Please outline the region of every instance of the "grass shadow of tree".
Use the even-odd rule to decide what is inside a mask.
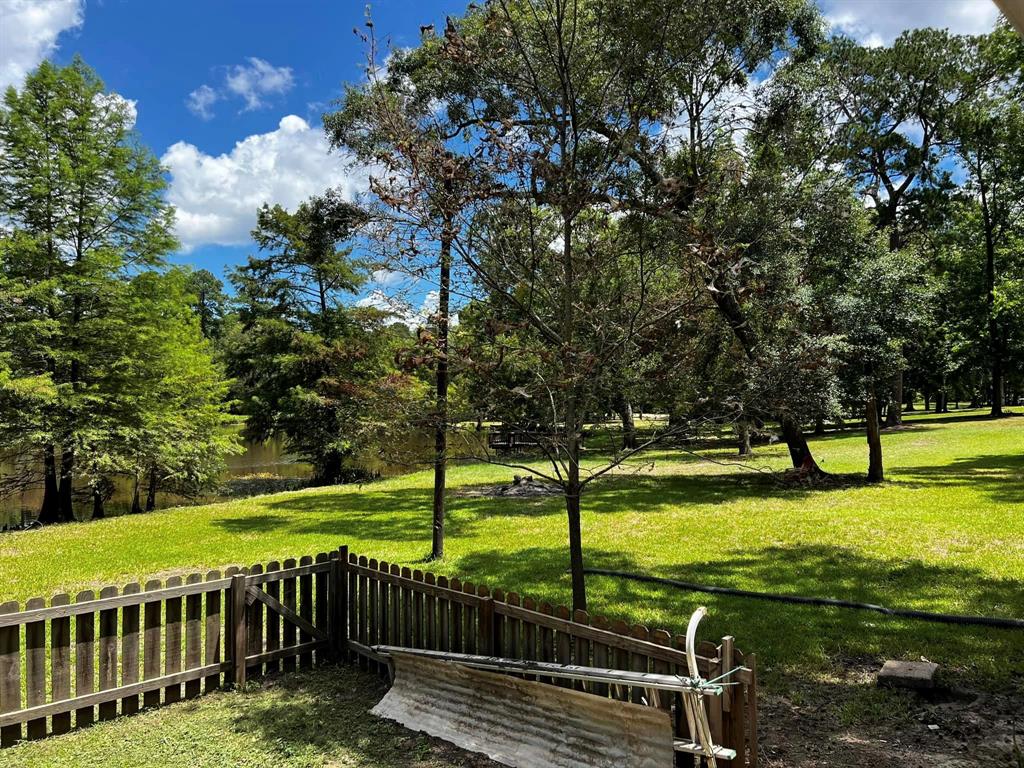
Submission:
[[[912,466],[899,468],[900,483],[923,487],[942,488],[968,486],[980,489],[995,501],[1014,504],[1024,504],[1024,450],[1020,455],[994,454],[959,458],[940,466]]]

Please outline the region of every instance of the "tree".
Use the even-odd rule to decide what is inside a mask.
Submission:
[[[237,380],[235,390],[246,418],[246,432],[255,440],[283,434],[289,449],[313,465],[316,482],[327,484],[343,481],[352,459],[375,431],[386,428],[390,398],[398,398],[406,380],[393,368],[394,336],[386,326],[387,314],[371,308],[352,308],[343,303],[364,279],[362,267],[350,258],[350,249],[344,245],[361,219],[361,212],[332,191],[302,203],[294,213],[277,206],[261,208],[253,237],[262,250],[230,276],[238,292],[239,322],[224,345],[229,371]]]
[[[45,522],[73,519],[72,501],[77,459],[114,394],[109,388],[113,364],[125,351],[118,348],[124,314],[124,282],[130,271],[159,265],[161,256],[176,246],[171,234],[172,212],[162,197],[166,182],[156,158],[133,136],[130,106],[117,95],[106,92],[100,79],[78,58],[68,67],[58,68],[46,61],[27,78],[21,92],[8,88],[0,115],[0,216],[4,229],[2,262],[6,280],[15,286],[19,301],[13,321],[0,328],[0,347],[9,352],[9,365],[19,379],[45,377],[52,385],[54,396],[41,403],[33,418],[38,427],[22,435],[15,444],[22,452],[40,456],[44,467],[44,497],[40,519]]]
[[[984,251],[984,298],[987,332],[992,416],[1003,414],[1005,363],[1007,355],[1006,330],[996,306],[1000,256],[1017,228],[1024,223],[1024,101],[1024,45],[1005,22],[990,35],[975,41],[964,78],[970,97],[956,105],[948,134],[958,160],[967,174],[966,190],[977,202],[980,216],[976,217]]]
[[[225,316],[228,312],[229,298],[224,292],[223,282],[206,269],[189,271],[187,278],[187,287],[190,294],[194,297],[193,310],[199,320],[200,329],[203,336],[208,339],[218,339],[222,333]]]

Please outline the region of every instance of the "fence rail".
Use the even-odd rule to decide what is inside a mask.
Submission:
[[[376,674],[387,675],[387,659],[372,648],[384,645],[614,669],[651,674],[687,674],[684,637],[533,600],[525,596],[349,553],[343,546],[336,552],[187,576],[80,593],[73,599],[65,594],[0,605],[0,746],[42,737],[185,698],[269,673],[306,668],[327,660],[348,660]],[[707,680],[734,671],[723,695],[706,698],[714,742],[737,752],[732,765],[757,767],[756,656],[740,652],[730,636],[719,644],[703,642],[698,649],[698,671]],[[692,745],[679,695],[636,685],[574,681],[541,674],[526,677],[599,695],[659,707],[673,715],[678,750]]]

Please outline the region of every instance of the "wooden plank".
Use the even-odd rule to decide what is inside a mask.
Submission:
[[[247,664],[257,664],[264,663],[268,661],[281,660],[288,658],[294,658],[304,653],[311,653],[319,649],[328,648],[328,642],[321,640],[314,640],[307,643],[294,646],[284,647],[272,652],[266,652],[259,654],[251,655],[247,657]]]
[[[437,596],[443,596],[451,601],[475,606],[478,602],[478,597],[474,594],[470,595],[463,592],[462,588],[454,592],[449,586],[443,589],[439,586],[432,586],[425,584],[419,588],[428,594],[432,592]],[[356,565],[351,567],[360,575],[367,575],[389,585],[394,584],[415,588],[415,584],[402,578],[400,574],[383,573],[378,569],[372,570]]]
[[[330,581],[332,577],[330,572],[318,572],[313,577],[314,603],[314,623],[317,628],[333,637],[344,639],[347,631],[347,596],[347,578],[342,570],[338,579],[338,588],[344,590],[344,595],[339,596],[340,616],[332,633],[328,617],[331,611],[330,600]],[[315,563],[322,563],[329,562],[329,557],[327,553],[318,553],[315,558]],[[314,659],[317,664],[326,662],[329,655],[322,655],[318,653]],[[339,563],[347,563],[347,547],[345,556],[339,559]]]
[[[630,669],[630,651],[620,643],[616,641],[611,654],[611,660],[614,667],[618,669],[626,670]],[[620,620],[614,620],[611,627],[612,633],[620,638],[624,638],[630,634],[630,627],[624,622]],[[612,693],[613,697],[620,700],[629,700],[630,696],[630,691],[626,688],[622,686],[613,686]]]
[[[122,610],[121,631],[121,686],[134,685],[139,679],[139,660],[140,609],[141,597],[139,603],[124,606]],[[121,713],[125,716],[139,712],[139,697],[135,695],[129,695],[121,699]],[[140,584],[133,582],[125,586],[122,591],[122,595],[140,595]]]
[[[594,642],[601,642],[611,647],[644,654],[652,658],[661,658],[675,664],[686,664],[686,653],[676,647],[668,648],[649,642],[638,640],[627,635],[620,635],[612,631],[599,629],[594,625],[588,627],[580,625],[574,626],[554,616],[548,616],[526,608],[505,603],[495,609],[508,616],[529,620],[539,626],[546,626],[557,631],[562,630],[581,635]],[[711,678],[710,673],[713,659],[698,654],[697,660],[700,674],[707,679]],[[746,673],[740,671],[735,679],[747,681]]]
[[[45,620],[25,624],[25,653],[26,709],[45,703],[46,697],[46,663]],[[46,737],[47,723],[45,717],[27,721],[26,734],[29,740]],[[32,610],[45,607],[45,600],[41,598],[32,598],[26,602],[26,610]]]
[[[365,646],[369,640],[369,630],[370,620],[368,596],[369,592],[369,581],[365,572],[358,572],[358,589],[359,595],[358,614],[358,631],[357,638],[359,643]],[[365,670],[369,668],[369,663],[365,656],[359,656],[360,667]],[[368,561],[365,556],[358,556],[358,567],[368,566]],[[352,572],[354,576],[357,572],[354,568]]]
[[[419,648],[425,647],[424,601],[424,595],[421,590],[417,589],[412,592],[411,602],[412,606],[411,625],[412,623],[412,647]],[[413,570],[413,580],[422,584],[424,579],[422,570]]]
[[[256,587],[248,587],[247,603],[262,603],[280,616],[283,622],[291,624],[311,636],[309,640],[315,639],[328,642],[329,636],[325,633],[320,631],[308,620],[292,609],[263,592]],[[254,649],[258,653],[262,653],[262,649]],[[249,597],[254,598],[251,602]]]
[[[225,665],[217,667],[202,667],[177,673],[172,676],[162,676],[149,680],[142,681],[129,686],[122,686],[106,691],[98,691],[62,701],[51,702],[31,709],[25,709],[0,715],[0,728],[17,727],[17,723],[36,718],[56,715],[65,711],[69,708],[89,709],[112,699],[118,699],[133,695],[137,696],[153,688],[159,689],[171,684],[181,684],[191,679],[208,675]]]
[[[248,606],[247,626],[248,632],[248,644],[247,653],[261,653],[264,649],[264,636],[265,628],[264,605],[255,601]],[[246,583],[249,590],[263,591],[262,585],[255,583],[253,576],[259,576],[263,574],[263,565],[254,563],[249,569]],[[260,677],[263,673],[262,665],[257,664],[248,666],[247,673],[247,679]]]
[[[54,701],[63,701],[71,698],[71,617],[59,617],[51,619],[50,636],[50,648],[52,697]],[[71,728],[71,711],[64,711],[53,715],[51,725],[52,734],[57,735],[69,732]],[[70,596],[62,592],[51,599],[51,606],[63,606],[69,604]]]
[[[539,644],[540,660],[546,662],[554,662],[555,658],[554,637],[554,631],[548,624],[541,624],[539,631]],[[552,605],[546,601],[541,603],[538,610],[542,614],[546,616],[553,616],[554,613]],[[539,681],[552,684],[556,681],[552,677],[541,677]]]
[[[608,667],[611,659],[610,648],[605,642],[592,642],[593,665],[596,667]],[[602,633],[599,637],[603,637],[605,633],[610,633],[610,625],[606,618],[602,616],[597,616],[592,618],[591,625]],[[610,692],[609,686],[603,683],[599,683],[592,686],[591,692],[597,695],[604,696],[608,696]]]
[[[637,653],[632,653],[630,656],[630,668],[632,671],[645,673],[649,671],[650,659],[645,654]],[[650,634],[648,629],[641,625],[635,625],[630,628],[630,633],[633,638],[646,642],[650,641]],[[641,688],[633,686],[630,691],[630,700],[634,703],[643,703],[652,704],[647,698],[647,692]]]
[[[19,626],[30,622],[65,617],[72,617],[82,613],[96,613],[97,611],[137,604],[137,597],[133,595],[121,595],[102,600],[97,599],[84,604],[74,603],[67,605],[50,606],[36,609],[30,612],[21,612],[17,615],[0,615],[0,628],[8,626]],[[184,585],[164,590],[162,594],[153,596],[153,599],[165,599],[171,597],[184,597],[191,593],[202,592],[218,587],[218,585]],[[218,588],[226,588],[230,584],[225,580]]]
[[[206,667],[212,667],[222,662],[222,653],[221,649],[222,639],[222,594],[219,589],[205,593],[205,621],[204,660]],[[204,691],[208,693],[220,687],[220,672],[215,672],[204,679]],[[207,583],[219,581],[221,572],[214,570],[207,573],[206,578]]]
[[[424,615],[425,619],[424,640],[424,647],[433,650],[439,649],[439,644],[437,602],[436,596],[428,591],[424,596]],[[432,572],[426,572],[423,578],[424,586],[428,589],[436,584],[436,577]]]
[[[21,680],[20,627],[15,623],[0,627],[0,713],[7,713],[22,709],[21,698]],[[0,728],[0,747],[10,746],[21,739],[21,725],[11,725]],[[0,604],[0,615],[18,613],[20,605],[17,601]]]
[[[282,596],[281,603],[295,613],[297,607],[297,584],[296,577],[291,576],[282,580]],[[297,644],[297,629],[295,623],[288,621],[282,621],[283,637],[282,648],[292,647]],[[298,665],[294,656],[284,657],[282,668],[284,672],[294,672]],[[283,564],[283,569],[287,571],[297,567],[296,559],[288,557]]]
[[[239,689],[244,688],[246,681],[246,664],[248,637],[246,603],[246,577],[243,573],[233,574],[230,592],[230,604],[231,630],[230,634],[232,651],[231,658],[233,674],[232,681],[235,687]]]
[[[403,644],[407,647],[414,647],[413,633],[412,596],[412,588],[407,586],[401,586],[401,621]],[[412,572],[410,568],[402,566],[401,573],[402,578],[412,580]]]
[[[663,630],[653,630],[650,634],[650,641],[660,645],[670,646],[671,642],[671,635],[667,632]],[[651,659],[652,671],[657,674],[672,674],[672,665],[661,659]],[[666,710],[671,710],[672,702],[672,697],[669,695],[659,694],[656,704],[660,708]]]
[[[118,637],[118,608],[109,608],[99,612],[99,690],[104,691],[116,688],[118,684],[118,657],[117,653]],[[100,704],[98,710],[98,719],[102,721],[111,720],[117,716],[117,703],[115,699]],[[114,586],[102,588],[100,595],[101,599],[109,598],[117,596],[119,590]]]
[[[691,733],[689,727],[685,714],[685,708],[682,697],[679,693],[674,696],[675,734],[677,739],[683,741],[693,741],[696,735]],[[686,640],[685,635],[675,635],[673,639],[673,646],[677,649],[685,651],[686,645]],[[689,675],[688,664],[674,664],[676,674],[683,675]]]
[[[557,662],[568,665],[572,663],[572,636],[569,632],[563,631],[559,631],[556,636],[555,649],[555,658]],[[570,610],[565,605],[560,605],[555,608],[555,615],[567,621],[571,620]],[[563,687],[572,687],[572,681],[567,679],[561,679],[556,682]]]
[[[590,643],[586,638],[574,633],[573,638],[574,643],[573,654],[575,664],[583,666],[587,666],[591,665],[591,654]],[[590,622],[589,612],[578,609],[573,612],[573,622],[579,625],[588,626]],[[579,681],[574,687],[579,690],[591,692],[591,686],[585,681]]]
[[[450,602],[444,595],[448,592],[449,584],[447,577],[440,575],[437,579],[437,585],[441,591],[436,599],[437,605],[437,650],[448,651],[452,649],[450,638],[450,623],[451,613]]]
[[[380,601],[382,593],[385,600],[387,595],[386,590],[382,590],[380,581],[376,575],[367,578],[366,585],[368,592],[367,635],[367,643],[371,645],[380,644]],[[374,572],[379,572],[381,566],[376,559],[372,558],[368,561],[368,568]],[[368,666],[369,671],[375,673],[379,671],[379,666],[371,660]]]
[[[401,586],[392,583],[390,591],[390,618],[389,622],[390,632],[389,636],[391,642],[396,643],[401,642],[402,632],[402,620],[401,609],[402,601]],[[396,564],[391,564],[389,571],[393,576],[400,576],[400,567]]]
[[[522,658],[525,660],[539,660],[538,647],[538,625],[529,619],[525,618],[522,620],[523,628],[523,641]],[[529,614],[537,613],[535,600],[526,596],[523,600],[523,607]],[[527,679],[539,679],[535,676],[527,676]]]
[[[484,585],[480,585],[477,590],[477,595],[482,598],[477,610],[477,628],[474,647],[474,652],[479,654],[494,655],[495,650],[494,633],[494,601],[488,588]]]
[[[172,676],[181,671],[182,639],[182,600],[179,595],[165,599],[164,676]],[[181,686],[177,684],[171,684],[165,688],[164,700],[167,705],[181,700]],[[182,579],[178,576],[172,576],[167,581],[167,586],[173,588],[181,585]]]
[[[261,584],[265,584],[290,578],[296,578],[306,575],[321,573],[329,574],[330,570],[330,562],[323,563],[314,563],[303,566],[295,566],[291,568],[279,568],[274,572],[270,572],[269,566],[262,574],[249,574],[249,585]]]
[[[95,678],[95,650],[94,646],[95,632],[95,613],[79,613],[76,618],[75,624],[76,642],[75,656],[76,670],[75,696],[80,697],[94,692]],[[77,708],[75,720],[76,727],[88,726],[94,722],[94,712],[92,706]],[[75,601],[82,604],[93,601],[94,593],[90,590],[79,592]]]
[[[347,595],[349,623],[346,638],[351,639],[358,637],[359,627],[359,611],[358,600],[359,578],[352,568],[358,558],[350,551],[348,564],[346,572],[348,580],[348,591]],[[343,648],[342,658],[348,657],[355,659],[355,655],[349,655],[348,648]]]
[[[746,686],[747,726],[748,751],[749,759],[749,768],[757,768],[759,760],[758,729],[757,686],[757,658],[755,653],[748,653],[745,658],[745,665],[750,671],[751,683]]]
[[[722,697],[716,697],[715,701],[707,701],[705,704],[708,710],[708,720],[713,741],[716,744],[723,744],[723,722]],[[723,672],[720,659],[716,659],[710,673],[706,678],[711,679],[719,677]]]
[[[268,652],[275,651],[281,647],[281,618],[272,611],[266,612],[265,647]],[[281,599],[281,582],[275,578],[281,569],[281,564],[275,560],[268,563],[264,577],[271,579],[265,582],[265,593],[277,600]],[[275,660],[265,664],[265,673],[270,674],[280,671],[280,663]],[[254,583],[260,583],[260,577],[255,577]]]
[[[469,653],[476,653],[477,631],[477,617],[478,609],[475,604],[467,603],[463,609],[463,633],[464,652]],[[467,581],[463,583],[463,594],[476,596],[477,592],[475,585],[471,582]]]
[[[199,593],[185,598],[185,656],[184,669],[189,670],[203,666],[202,653],[203,649],[202,642],[203,615],[202,597]],[[184,687],[185,699],[194,698],[200,694],[202,684],[201,679],[197,678],[187,682]],[[203,582],[203,575],[195,572],[187,577],[186,582],[190,584]]]
[[[313,627],[313,580],[312,573],[303,573],[299,578],[299,613],[310,627]],[[313,662],[313,656],[312,651],[299,655],[299,670],[312,670]],[[299,626],[299,644],[307,643],[313,639],[313,635]],[[303,555],[299,560],[299,567],[313,564],[313,558],[308,555]]]
[[[505,617],[497,613],[492,606],[491,615],[493,654],[497,656],[504,656],[507,644],[506,635]],[[503,590],[499,588],[495,588],[492,592],[492,598],[495,603],[501,603],[505,602],[505,594]]]
[[[463,605],[461,601],[451,600],[449,602],[451,642],[450,650],[456,652],[464,652],[463,635]],[[451,590],[456,593],[463,592],[461,580],[454,576],[450,581],[449,585]]]
[[[143,608],[144,616],[144,629],[143,633],[144,649],[143,676],[145,680],[161,677],[162,603],[157,599],[145,603]],[[147,688],[143,697],[143,704],[146,708],[159,706],[161,702],[160,688]],[[161,582],[157,580],[151,580],[146,583],[145,591],[157,593],[161,590]],[[146,594],[147,600],[150,595]]]
[[[507,617],[505,613],[501,610],[501,606],[496,606],[495,613],[500,617],[505,617],[505,621],[507,628],[507,643],[505,651],[508,658],[517,659],[525,658],[522,654],[521,625],[521,620],[517,618]],[[514,592],[509,592],[506,598],[505,603],[510,606],[517,607],[520,605],[520,597],[518,593]]]

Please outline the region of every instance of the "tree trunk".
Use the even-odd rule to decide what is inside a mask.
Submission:
[[[825,424],[824,419],[821,415],[817,415],[815,419],[815,425],[813,434],[816,436],[821,436],[825,434]]]
[[[874,385],[872,383],[869,389],[865,415],[867,438],[869,449],[869,458],[868,481],[873,483],[882,482],[884,477],[877,398]]]
[[[447,437],[449,416],[448,405],[449,372],[448,355],[451,253],[451,217],[446,219],[441,242],[438,315],[438,344],[436,370],[436,409],[434,475],[432,518],[432,548],[430,558],[434,560],[444,557],[446,472],[447,466]]]
[[[746,418],[741,418],[737,423],[738,450],[739,456],[752,456],[753,452],[751,442],[750,427],[750,423]]]
[[[133,514],[142,514],[142,509],[140,501],[140,485],[137,473],[134,478],[133,491],[130,513]]]
[[[91,519],[96,520],[105,518],[104,496],[100,487],[95,487],[92,489],[93,505],[92,515]]]
[[[44,465],[44,491],[38,521],[42,524],[49,524],[61,522],[56,465],[55,450],[53,445],[46,445],[43,453]]]
[[[632,406],[627,398],[621,396],[616,399],[616,410],[622,425],[622,450],[636,449],[637,445],[637,441],[634,417]]]
[[[924,407],[924,411],[928,411],[930,407],[930,393],[926,391],[923,393]]]
[[[916,393],[913,389],[904,389],[904,412],[913,412],[915,408],[914,404]]]
[[[990,214],[988,190],[983,180],[980,186],[980,194],[985,240],[986,261],[985,270],[986,300],[991,367],[991,416],[1003,416],[1003,390],[1004,386],[1003,373],[1002,346],[994,304],[995,266],[995,251],[994,224]],[[984,179],[979,161],[978,176],[979,180]]]
[[[886,423],[890,428],[902,425],[903,380],[903,372],[900,371],[893,376],[892,385],[892,390],[887,413]]]
[[[158,487],[158,475],[157,470],[154,466],[150,471],[145,511],[148,512],[155,510],[156,499],[156,495]]]
[[[60,476],[58,494],[59,515],[62,522],[71,522],[75,520],[73,508],[73,478],[75,455],[73,449],[66,449],[62,452],[61,459]]]
[[[821,476],[825,474],[816,463],[799,423],[790,416],[786,416],[781,419],[780,425],[789,450],[793,467],[797,469],[802,473],[811,476]]]

